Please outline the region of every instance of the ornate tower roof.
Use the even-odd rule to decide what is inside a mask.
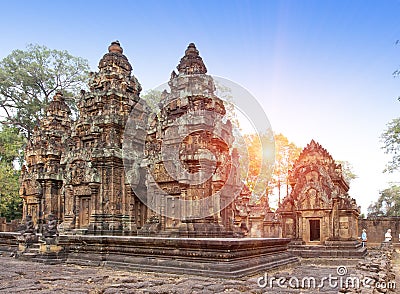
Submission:
[[[90,92],[88,93],[83,92],[82,98],[78,105],[81,116],[87,111],[94,112],[103,117],[104,113],[97,111],[100,107],[102,110],[105,106],[110,104],[112,99],[109,95],[113,94],[125,98],[121,100],[132,100],[127,104],[131,105],[134,104],[133,100],[137,102],[141,89],[141,85],[132,73],[132,67],[127,58],[123,53],[123,50],[118,41],[114,41],[108,48],[108,52],[102,58],[99,63],[99,72],[91,73],[89,84]],[[92,105],[94,101],[101,102],[96,105]],[[97,98],[93,100],[95,95]],[[93,99],[91,103],[89,100]]]
[[[221,114],[225,115],[226,111],[222,100],[215,95],[216,88],[212,76],[206,74],[207,70],[202,59],[199,55],[199,51],[195,47],[194,43],[190,43],[185,51],[185,55],[181,59],[177,67],[179,74],[172,71],[169,83],[168,84],[171,90],[171,92],[163,96],[161,102],[165,104],[175,100],[181,100],[180,104],[186,109],[188,105],[201,104],[203,108],[208,103],[217,104],[213,106],[209,105],[205,109],[214,109]],[[199,100],[197,103],[191,100]],[[209,101],[205,105],[205,100]],[[201,99],[204,102],[200,102]]]
[[[334,163],[334,161],[332,157],[326,149],[312,139],[310,143],[304,148],[300,154],[298,159],[294,165],[294,166],[311,161],[314,161],[319,162],[322,160],[325,165]]]
[[[68,117],[71,113],[71,111],[67,104],[65,103],[65,99],[62,93],[61,92],[57,92],[54,96],[52,101],[49,104],[46,110],[46,116],[49,117],[55,116],[62,117]]]
[[[207,72],[206,66],[205,66],[203,61],[199,54],[199,52],[196,48],[195,44],[191,42],[185,52],[185,56],[181,58],[179,65],[177,67],[179,73],[188,74],[206,74]]]
[[[303,173],[304,167],[319,166],[323,167],[329,173],[330,177],[334,180],[343,178],[342,173],[341,167],[335,161],[328,151],[324,148],[318,143],[311,139],[311,142],[303,149],[293,167],[290,173],[289,179],[292,185],[296,182],[299,176],[299,173]]]
[[[113,41],[108,48],[109,53],[106,53],[100,61],[98,66],[100,73],[110,71],[116,71],[121,72],[121,68],[124,75],[131,75],[132,67],[127,58],[123,53],[123,49],[120,45],[119,41]]]
[[[26,163],[25,172],[20,179],[23,181],[28,181],[32,179],[36,179],[40,180],[47,179],[59,179],[60,175],[59,171],[61,155],[64,149],[63,140],[69,136],[71,132],[71,125],[72,121],[70,117],[71,112],[61,92],[57,92],[50,103],[45,112],[45,115],[40,122],[39,127],[36,127],[31,141],[29,141],[25,150],[25,157]]]
[[[51,136],[61,137],[65,134],[69,133],[70,131],[72,121],[70,117],[71,111],[67,104],[65,102],[65,98],[61,92],[57,92],[53,97],[53,100],[51,101],[46,109],[45,114],[46,114],[43,118],[40,123],[39,129],[35,130],[33,137],[36,142],[40,136],[40,139],[45,133]],[[49,140],[47,138],[41,138],[45,141]]]
[[[289,181],[292,188],[291,194],[285,198],[283,206],[287,205],[289,202],[294,203],[300,202],[313,196],[315,191],[319,195],[321,202],[319,203],[323,206],[322,202],[326,202],[326,205],[331,205],[330,200],[335,197],[348,198],[347,193],[349,189],[349,185],[344,179],[342,172],[341,166],[335,162],[335,161],[325,148],[313,140],[304,148],[289,174]],[[298,208],[302,205],[298,204]]]

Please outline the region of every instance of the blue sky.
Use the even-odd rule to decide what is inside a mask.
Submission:
[[[167,80],[190,42],[195,42],[206,64],[209,73],[229,79],[245,87],[259,100],[269,118],[275,132],[281,132],[302,148],[313,139],[319,142],[338,160],[347,160],[353,164],[355,173],[360,177],[352,183],[350,192],[365,212],[368,205],[378,197],[379,190],[388,186],[387,181],[398,181],[398,175],[382,175],[387,159],[380,147],[379,137],[386,125],[391,119],[399,116],[400,104],[396,99],[400,94],[400,79],[393,78],[392,72],[400,67],[400,45],[395,45],[396,40],[400,39],[400,1],[377,1],[175,1],[73,1],[1,1],[0,35],[2,40],[0,48],[0,58],[7,56],[13,49],[23,49],[28,43],[37,43],[53,49],[62,49],[89,60],[92,70],[96,70],[98,61],[102,57],[111,41],[119,40],[134,69],[134,73],[145,90],[155,87]]]

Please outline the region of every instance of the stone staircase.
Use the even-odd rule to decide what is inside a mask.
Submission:
[[[289,250],[293,255],[298,256],[304,258],[353,258],[357,259],[362,258],[367,254],[367,247],[362,247],[360,242],[354,241],[326,241],[324,245],[307,245],[293,244],[293,243],[289,245]]]
[[[34,243],[20,251],[19,249],[18,253],[18,258],[22,259],[23,260],[31,260],[33,259],[40,254],[40,243]],[[18,248],[20,249],[22,248]]]
[[[66,255],[64,250],[60,250],[59,246],[53,245],[47,245],[43,243],[34,243],[22,251],[18,251],[17,258],[22,260],[39,262],[47,264],[58,264],[63,263],[66,259]]]

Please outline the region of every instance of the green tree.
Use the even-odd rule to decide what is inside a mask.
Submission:
[[[392,160],[388,164],[384,171],[385,172],[393,172],[399,169],[400,165],[400,118],[396,118],[387,124],[387,128],[381,136],[381,138],[384,144],[383,148],[386,154],[393,154]]]
[[[400,186],[393,185],[388,188],[380,192],[380,195],[377,201],[368,207],[368,216],[400,216]]]
[[[141,95],[141,99],[143,99],[147,104],[147,105],[154,114],[157,114],[160,110],[160,103],[163,97],[162,95],[163,95],[161,91],[152,89],[147,91],[145,91],[147,92],[143,94],[145,95]]]
[[[354,173],[353,168],[353,167],[350,162],[347,161],[337,160],[336,163],[341,165],[342,166],[342,170],[343,176],[347,183],[350,184],[352,180],[356,179],[358,176]]]
[[[82,88],[86,87],[88,76],[89,68],[87,60],[70,55],[67,51],[52,50],[44,46],[29,44],[25,50],[15,50],[9,55],[0,61],[0,108],[2,108],[4,115],[1,119],[2,123],[16,127],[29,139],[35,126],[44,114],[44,110],[51,100],[52,96],[58,91],[62,91],[72,109],[75,110],[75,98]]]
[[[278,203],[285,196],[290,193],[290,186],[288,182],[288,178],[289,172],[292,168],[295,162],[299,156],[302,149],[291,142],[282,134],[278,134],[274,136],[275,140],[275,164],[274,169],[271,180],[269,186],[269,194],[277,193],[278,199]]]
[[[23,149],[25,141],[23,137],[20,134],[19,129],[5,125],[0,128],[0,162],[6,165],[11,167],[15,164],[21,166],[23,162]]]
[[[0,193],[0,217],[6,217],[7,221],[14,219],[21,218],[22,214],[22,200],[19,195],[19,181],[20,171],[13,168],[2,163],[0,163],[0,186],[1,184]]]
[[[291,168],[298,157],[300,153],[301,149],[291,142],[282,134],[277,134],[272,137],[272,134],[267,133],[262,135],[252,134],[246,134],[244,140],[246,142],[246,146],[239,146],[240,149],[247,148],[248,156],[249,168],[246,180],[246,184],[252,192],[259,196],[266,194],[271,195],[275,193],[279,196],[279,192],[283,196],[285,195],[289,188],[287,184],[288,172]],[[274,166],[269,166],[260,173],[263,153],[261,149],[262,147],[261,141],[270,151],[275,150],[274,154],[265,153],[267,157],[265,162],[273,162],[273,156],[275,156]],[[254,191],[257,180],[266,183],[265,187],[268,191]],[[239,152],[242,153],[246,151],[242,150]]]
[[[20,172],[19,167],[21,166],[23,158],[23,147],[26,139],[19,133],[18,129],[4,125],[0,131],[0,216],[5,217],[9,220],[21,217],[22,212],[21,199],[19,196],[19,180]]]

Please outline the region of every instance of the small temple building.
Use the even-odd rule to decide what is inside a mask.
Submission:
[[[329,247],[346,248],[350,250],[345,254],[352,254],[351,250],[358,250],[355,255],[364,254],[365,250],[359,250],[358,233],[358,219],[360,212],[355,200],[348,195],[349,186],[344,178],[341,165],[337,164],[329,153],[319,144],[312,140],[303,150],[294,165],[289,176],[289,182],[292,189],[290,194],[286,196],[277,211],[281,218],[282,224],[282,237],[292,239],[293,246],[298,246],[297,250],[309,249],[317,255],[322,254],[315,249],[318,247],[309,247],[308,246],[324,246],[325,253],[329,251]]]

